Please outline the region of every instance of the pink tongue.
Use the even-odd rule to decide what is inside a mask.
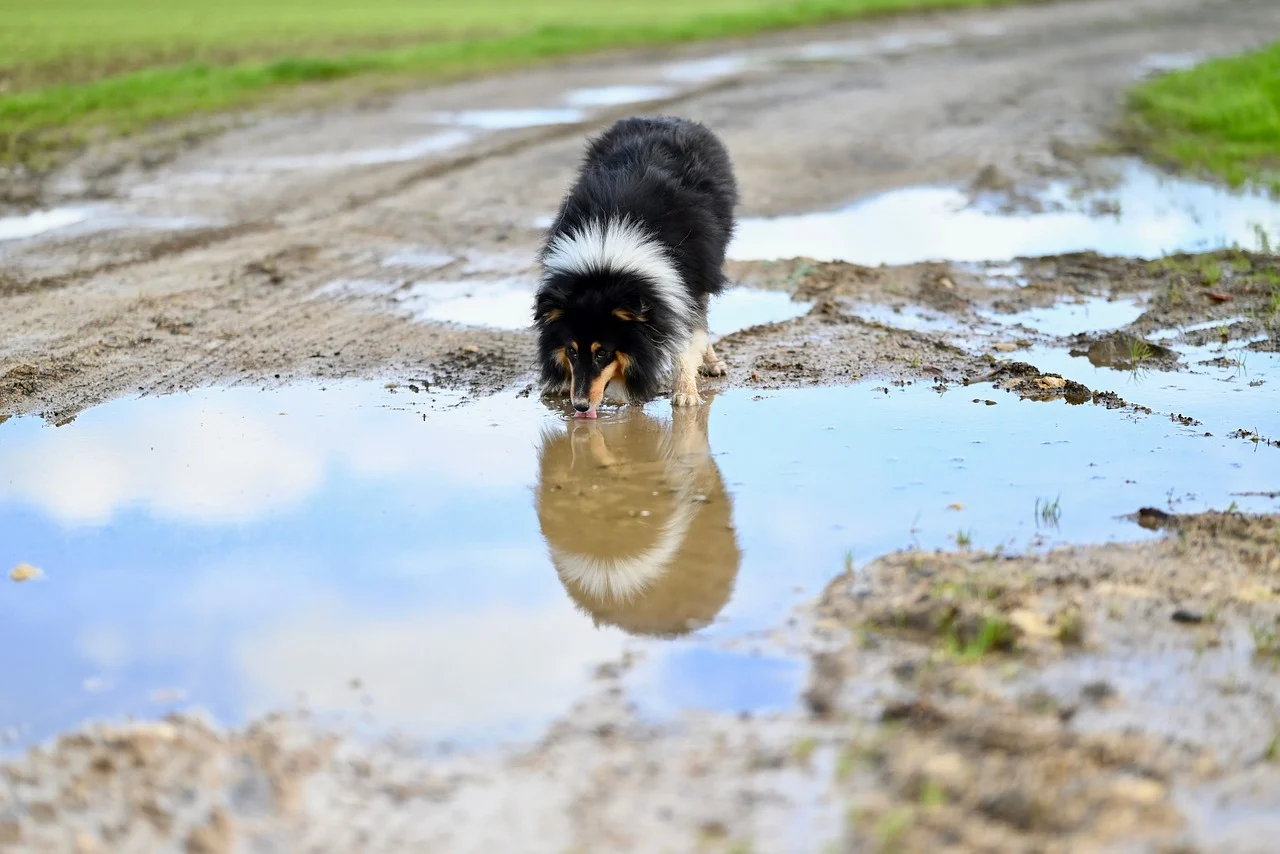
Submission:
[[[575,418],[582,418],[593,419],[597,418],[597,413],[595,409],[592,409],[586,412],[579,412],[575,411]]]

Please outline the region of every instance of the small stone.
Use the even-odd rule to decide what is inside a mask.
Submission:
[[[1046,620],[1034,611],[1019,608],[1013,611],[1008,616],[1009,622],[1023,634],[1029,637],[1047,638],[1052,637],[1056,634]]]
[[[25,563],[19,563],[10,573],[9,577],[11,581],[18,583],[39,579],[43,577],[43,572],[35,567]]]
[[[971,785],[974,775],[971,765],[963,756],[955,752],[947,752],[930,757],[922,766],[921,771],[925,778],[934,782],[950,793],[965,792]]]
[[[1202,612],[1188,609],[1176,609],[1170,617],[1174,622],[1184,624],[1199,624],[1203,622],[1205,618]]]
[[[1114,696],[1116,692],[1113,686],[1109,683],[1103,680],[1100,680],[1088,683],[1081,688],[1081,694],[1085,699],[1095,703],[1100,703]]]
[[[1163,800],[1166,795],[1166,787],[1156,781],[1144,778],[1132,777],[1126,777],[1115,781],[1111,787],[1111,794],[1120,799],[1147,806],[1153,805]]]

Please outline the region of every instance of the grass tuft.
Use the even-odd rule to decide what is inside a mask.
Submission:
[[[1136,146],[1147,156],[1196,172],[1212,174],[1235,186],[1253,184],[1280,195],[1280,41],[1262,50],[1207,62],[1194,68],[1157,77],[1136,87],[1129,95],[1130,119],[1128,130]]]

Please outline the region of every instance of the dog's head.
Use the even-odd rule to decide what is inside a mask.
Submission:
[[[593,275],[558,275],[545,280],[536,297],[534,323],[539,335],[539,360],[544,385],[550,389],[568,389],[577,414],[593,418],[610,383],[616,383],[632,400],[645,400],[655,395],[665,369],[664,344],[671,339],[673,329],[659,302],[649,294],[650,286],[642,277],[604,273]]]

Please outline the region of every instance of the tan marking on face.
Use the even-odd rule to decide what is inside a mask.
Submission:
[[[617,465],[617,459],[609,450],[604,437],[597,424],[593,423],[591,427],[596,428],[591,431],[588,440],[588,447],[591,454],[598,464],[607,467]]]
[[[592,382],[589,393],[589,402],[592,409],[597,408],[603,400],[605,388],[618,371],[619,365],[616,356],[600,373]]]
[[[554,356],[564,369],[568,376],[568,386],[571,390],[573,386],[573,371],[572,364],[568,356],[566,348],[562,347],[554,351]]]
[[[590,351],[593,356],[597,353],[601,346],[599,342],[593,342],[590,346]]]
[[[615,360],[618,365],[618,375],[624,377],[629,371],[632,365],[632,360],[624,353],[619,352],[615,354]]]
[[[612,311],[613,316],[620,320],[628,322],[645,322],[645,316],[638,314],[626,309],[618,308]]]

